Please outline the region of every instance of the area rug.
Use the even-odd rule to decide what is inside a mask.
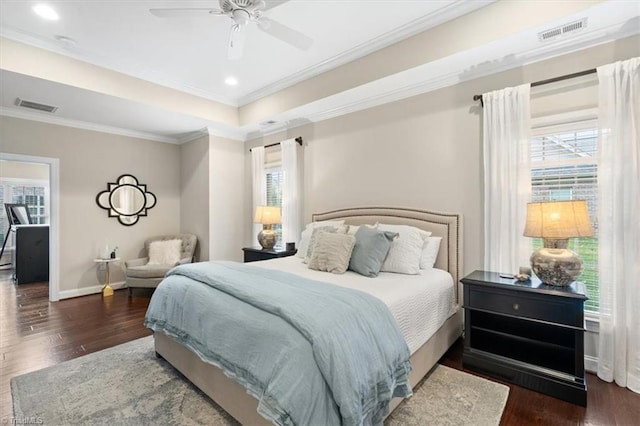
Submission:
[[[155,356],[152,337],[147,337],[72,360],[41,370],[13,378],[11,384],[15,419],[35,419],[43,424],[67,425],[71,424],[118,425],[162,424],[167,425],[237,425],[232,418],[165,361]],[[416,390],[410,399],[402,403],[386,421],[385,425],[498,425],[508,396],[508,387],[444,366],[438,365]]]

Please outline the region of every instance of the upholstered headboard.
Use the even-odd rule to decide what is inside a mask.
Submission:
[[[433,236],[440,236],[442,240],[435,267],[449,272],[452,276],[457,289],[457,304],[461,299],[461,286],[458,281],[462,278],[462,215],[453,213],[442,213],[406,208],[380,207],[362,207],[336,210],[328,212],[312,214],[312,221],[318,221],[344,219],[346,224],[356,225],[381,223],[410,225],[431,232]]]

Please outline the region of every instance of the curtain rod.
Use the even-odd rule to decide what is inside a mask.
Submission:
[[[593,67],[593,69],[586,70],[570,74],[560,76],[552,78],[531,83],[531,87],[535,87],[552,83],[565,80],[579,77],[591,74],[596,73],[597,69]],[[483,107],[483,100],[482,95],[474,95],[472,100],[476,101],[480,100]]]
[[[280,142],[276,142],[278,143],[269,144],[264,146],[265,149],[271,147],[272,147],[280,145]],[[302,137],[296,137],[295,140],[298,144],[302,146],[303,142],[303,141]],[[251,152],[252,151],[252,147],[248,150]]]

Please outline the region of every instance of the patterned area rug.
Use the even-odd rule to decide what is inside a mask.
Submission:
[[[205,424],[210,425],[237,425],[229,415],[194,386],[164,360],[156,358],[151,337],[145,337],[131,342],[72,360],[41,370],[13,378],[11,382],[15,421],[30,419],[40,424],[138,425],[142,424],[185,425]],[[447,367],[438,365],[418,388],[410,399],[402,403],[386,421],[384,425],[498,425],[508,396],[508,387]]]

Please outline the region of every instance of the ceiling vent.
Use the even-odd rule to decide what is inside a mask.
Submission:
[[[576,32],[582,30],[586,28],[587,22],[587,18],[583,18],[583,19],[565,24],[548,30],[543,31],[538,34],[539,40],[543,42],[559,38]]]
[[[59,107],[39,103],[18,98],[16,98],[15,105],[21,107],[28,108],[40,111],[51,113],[55,112]]]

